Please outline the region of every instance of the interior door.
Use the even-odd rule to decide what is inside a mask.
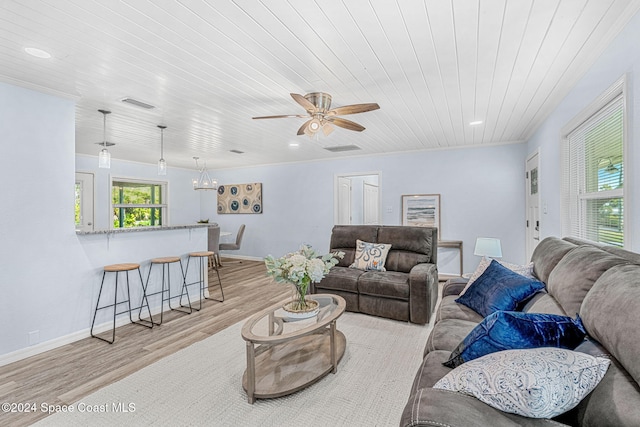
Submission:
[[[537,151],[527,159],[526,166],[526,244],[527,259],[530,260],[533,252],[540,240],[540,207],[539,184],[539,155]]]
[[[351,224],[351,180],[347,178],[342,177],[338,177],[338,220],[337,224],[342,225],[346,225]]]
[[[375,225],[379,224],[379,186],[371,184],[365,182],[363,185],[363,199],[364,209],[363,216],[365,225]]]
[[[76,230],[83,231],[92,231],[94,228],[94,175],[91,173],[76,172],[75,177],[75,226]]]

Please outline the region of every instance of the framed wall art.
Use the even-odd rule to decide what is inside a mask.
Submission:
[[[218,186],[217,195],[217,212],[220,214],[260,214],[263,212],[262,195],[262,183],[249,183],[247,184],[227,184]]]
[[[417,195],[402,195],[402,225],[410,226],[433,227],[438,228],[438,235],[440,235],[440,194],[419,194]]]

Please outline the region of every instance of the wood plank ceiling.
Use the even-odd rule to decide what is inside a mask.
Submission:
[[[76,153],[97,155],[103,134],[101,108],[113,111],[107,120],[107,140],[117,145],[109,148],[114,158],[150,163],[159,159],[160,135],[157,124],[166,124],[164,156],[170,167],[194,168],[193,156],[200,156],[211,169],[394,152],[526,141],[640,7],[640,0],[321,0],[187,0],[154,2],[150,0],[95,1],[91,0],[3,0],[0,4],[0,80],[76,100]],[[288,93],[329,92],[335,106],[377,101],[380,110],[344,117],[366,126],[364,133],[339,128],[328,137],[295,136],[304,118],[252,120],[252,116],[305,113]],[[156,106],[151,111],[129,106],[119,100],[127,96]],[[24,47],[37,47],[52,54],[49,60],[26,55]],[[332,153],[325,146],[358,145],[359,151]],[[468,124],[478,119],[484,123],[474,126]]]

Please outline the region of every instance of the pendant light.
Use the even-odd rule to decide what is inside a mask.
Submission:
[[[161,154],[160,158],[158,162],[158,175],[166,175],[167,171],[167,166],[166,162],[163,157],[163,136],[164,130],[167,127],[163,125],[159,125],[156,127],[160,128],[161,132]]]
[[[97,110],[103,114],[103,144],[102,142],[103,148],[99,154],[99,165],[98,163],[99,168],[103,168],[110,169],[110,159],[111,157],[109,152],[106,147],[107,147],[106,132],[106,119],[107,115],[111,113],[111,111],[105,110]]]
[[[196,163],[196,167],[200,169],[198,178],[193,180],[193,186],[194,190],[217,190],[218,186],[217,180],[211,178],[206,169],[206,161],[203,167],[199,168],[198,161],[199,157],[193,157]]]

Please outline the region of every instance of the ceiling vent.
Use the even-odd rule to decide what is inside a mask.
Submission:
[[[146,109],[153,109],[156,107],[154,106],[149,104],[129,97],[121,98],[121,102],[135,106]]]
[[[337,146],[334,146],[326,147],[323,149],[333,152],[342,152],[349,151],[360,150],[361,148],[355,145],[341,145]]]
[[[244,154],[244,152],[239,150],[233,149],[229,151],[236,154]]]

